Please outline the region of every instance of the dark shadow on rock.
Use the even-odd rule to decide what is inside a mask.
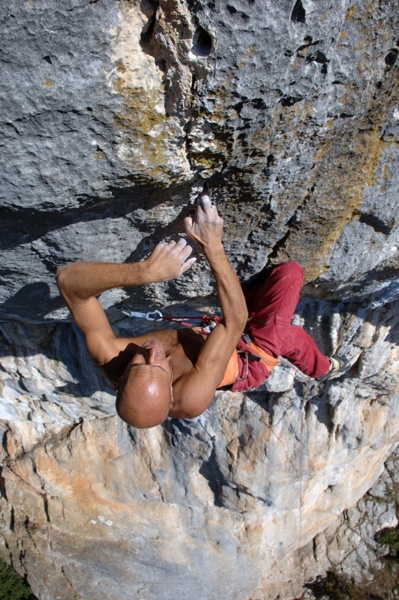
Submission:
[[[265,281],[269,276],[275,265],[271,265],[267,264],[262,270],[256,273],[247,279],[241,282],[241,286],[244,292],[250,289],[255,286],[259,285]]]
[[[315,406],[315,415],[318,421],[326,427],[330,434],[334,428],[333,419],[334,409],[328,401],[327,393],[328,387],[321,388],[316,396],[307,382],[296,380],[294,383],[296,398],[301,400],[300,411],[305,415],[311,405]],[[277,393],[278,392],[256,391],[257,390],[246,393],[248,398],[268,413],[270,420],[270,427],[272,428],[276,425],[275,420],[275,407],[279,404],[286,394],[285,392]],[[286,409],[291,410],[291,407]]]
[[[165,422],[164,426],[170,435],[171,439],[177,439],[180,435],[180,434],[186,437],[190,437],[193,435],[193,431],[190,426],[190,422],[185,419],[170,418]],[[172,443],[173,446],[177,444]]]
[[[97,392],[113,392],[112,387],[101,373],[95,366],[89,357],[86,350],[83,335],[74,323],[35,323],[10,319],[0,322],[0,356],[34,357],[41,354],[48,359],[64,364],[70,375],[72,381],[65,381],[63,387],[54,387],[53,393],[68,394],[79,398],[90,397]],[[23,375],[11,385],[16,386],[22,390],[25,386]]]
[[[331,436],[332,432],[333,434],[334,426],[333,418],[334,414],[334,409],[330,403],[326,399],[322,398],[316,401],[312,400],[311,403],[316,406],[315,415],[318,421],[325,426]]]
[[[275,413],[275,408],[281,399],[283,394],[281,393],[253,390],[249,391],[244,394],[253,402],[262,408],[266,412],[269,414],[271,427],[272,426]]]
[[[198,472],[208,481],[208,484],[214,496],[214,505],[222,508],[225,504],[223,500],[225,495],[223,488],[230,487],[220,468],[216,455],[215,449],[213,447],[208,459],[204,460]]]
[[[386,339],[387,341],[396,345],[399,345],[399,327],[394,328],[396,329],[392,328],[388,334]]]
[[[8,319],[15,317],[31,322],[41,322],[48,313],[54,310],[61,308],[64,304],[60,296],[51,298],[50,293],[50,289],[47,283],[41,282],[27,284],[22,288],[13,296],[0,305],[0,320],[3,313]]]
[[[374,306],[379,306],[395,300],[399,300],[399,282],[397,276],[397,271],[396,267],[386,266],[384,267],[378,267],[353,279],[349,283],[325,281],[318,279],[305,285],[302,292],[303,297],[309,296],[350,303],[355,301],[358,308],[363,304],[367,307]]]
[[[122,182],[125,187],[121,189],[115,186],[108,189],[109,197],[103,198],[82,195],[77,200],[79,204],[78,208],[55,209],[56,207],[46,207],[46,210],[30,208],[0,208],[0,250],[12,249],[21,244],[26,244],[43,237],[49,233],[75,224],[108,219],[114,219],[125,217],[138,209],[147,211],[169,199],[173,200],[174,204],[187,204],[192,182],[177,184],[168,189],[154,186],[148,186],[134,182],[129,186],[129,176]]]

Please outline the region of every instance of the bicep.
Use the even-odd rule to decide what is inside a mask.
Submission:
[[[183,385],[174,386],[174,395],[177,402],[170,408],[169,415],[173,418],[194,418],[200,415],[206,410],[213,400],[217,387],[204,380],[202,373],[200,376],[190,376],[189,380],[185,381]]]
[[[202,347],[195,364],[191,370],[178,385],[176,391],[178,400],[175,412],[181,411],[181,415],[171,413],[171,416],[184,416],[188,418],[192,418],[201,414],[205,411],[212,401],[218,386],[222,380],[230,358],[235,349],[239,339],[239,335],[232,335],[220,324],[214,329],[205,342]]]
[[[76,298],[71,298],[64,295],[64,299],[70,311],[75,322],[81,330],[84,335],[87,350],[91,358],[98,364],[104,364],[113,358],[115,354],[115,343],[117,339],[113,332],[105,313],[100,303],[95,296],[84,300]]]

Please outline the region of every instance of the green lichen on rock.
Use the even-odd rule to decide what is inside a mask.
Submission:
[[[388,546],[389,550],[389,556],[396,558],[399,558],[399,531],[398,527],[390,527],[381,530],[376,536],[376,540],[381,544]]]
[[[168,120],[162,109],[162,97],[158,91],[144,88],[129,88],[119,77],[115,83],[115,87],[122,100],[122,108],[115,114],[114,123],[120,141],[120,157],[128,169],[137,173],[139,179],[141,174],[145,181],[157,181],[161,174],[168,176],[171,169],[169,165],[170,157],[168,150],[168,143],[172,138],[171,132],[168,131]]]
[[[36,597],[32,593],[29,587],[25,582],[11,567],[7,565],[0,558],[0,600],[36,600]]]

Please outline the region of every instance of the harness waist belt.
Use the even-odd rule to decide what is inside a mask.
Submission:
[[[217,387],[220,388],[231,385],[235,382],[238,376],[239,371],[238,356],[237,350],[234,351],[230,358],[227,366],[222,380]]]
[[[267,368],[270,372],[274,367],[276,367],[279,362],[279,360],[269,355],[259,347],[252,341],[248,345],[254,355],[260,357],[261,361]]]
[[[235,350],[231,356],[222,380],[217,387],[219,388],[225,387],[233,384],[237,380],[239,372],[238,355],[237,350]],[[279,360],[269,355],[255,344],[252,340],[248,345],[252,354],[260,358],[261,362],[265,365],[269,372],[279,363]]]

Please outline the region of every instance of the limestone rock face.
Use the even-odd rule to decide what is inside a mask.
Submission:
[[[398,102],[399,10],[392,0],[378,2],[346,1],[334,6],[326,0],[235,0],[229,3],[200,0],[64,0],[18,0],[0,5],[3,41],[1,113],[2,163],[0,330],[0,425],[2,433],[1,508],[1,552],[28,581],[39,599],[130,599],[165,600],[177,598],[255,600],[291,599],[301,593],[303,583],[347,556],[332,534],[344,510],[354,507],[382,473],[384,462],[399,442],[398,204],[399,106]],[[133,431],[115,417],[112,390],[91,365],[80,334],[70,320],[55,288],[55,267],[74,260],[131,261],[143,259],[158,241],[182,235],[182,219],[206,179],[225,222],[225,250],[242,280],[268,265],[289,259],[302,263],[307,284],[295,320],[309,331],[326,355],[338,351],[350,362],[347,374],[337,380],[317,385],[283,361],[262,388],[245,395],[219,391],[209,410],[196,421],[172,420],[150,431]],[[120,306],[169,311],[215,310],[214,281],[200,256],[195,266],[178,280],[141,289],[108,291],[101,299],[116,330],[131,335],[159,325],[125,319]]]

